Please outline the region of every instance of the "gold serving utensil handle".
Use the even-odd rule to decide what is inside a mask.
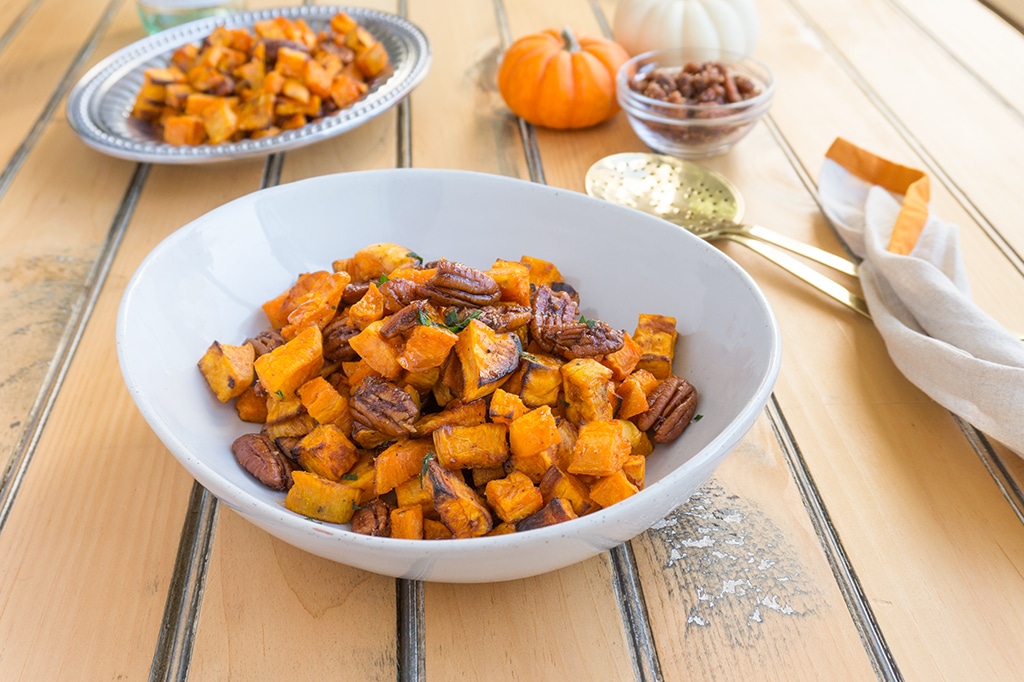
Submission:
[[[867,318],[871,318],[866,301],[843,286],[774,247],[742,233],[723,233],[722,237],[741,244],[761,255],[835,300],[843,304]]]
[[[842,273],[856,277],[859,275],[857,264],[847,259],[755,224],[736,224],[735,228],[725,228],[730,232],[735,231],[774,245],[792,252]]]

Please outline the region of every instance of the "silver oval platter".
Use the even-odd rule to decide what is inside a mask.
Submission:
[[[427,74],[431,60],[430,45],[422,31],[403,17],[370,9],[333,6],[301,6],[289,8],[243,12],[188,23],[138,41],[118,51],[98,64],[82,77],[70,94],[67,105],[68,120],[75,131],[87,145],[108,155],[139,162],[170,164],[199,164],[281,152],[318,142],[350,130],[383,113],[402,100]],[[275,136],[214,145],[178,146],[165,143],[131,119],[131,110],[148,68],[165,66],[176,49],[188,43],[199,43],[220,24],[230,28],[251,27],[255,22],[282,16],[289,19],[304,19],[313,30],[320,30],[339,11],[346,12],[379,40],[387,51],[393,70],[389,77],[373,84],[365,97],[351,106],[297,129],[285,131]]]

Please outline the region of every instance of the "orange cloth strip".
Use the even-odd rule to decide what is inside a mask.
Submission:
[[[897,164],[874,155],[841,138],[837,138],[827,152],[826,157],[842,166],[852,174],[865,181],[882,187],[891,192],[905,196],[888,247],[889,252],[907,256],[912,251],[927,221],[930,196],[930,184],[928,176],[922,171]]]

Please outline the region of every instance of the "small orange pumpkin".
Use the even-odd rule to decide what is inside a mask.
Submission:
[[[623,48],[612,40],[580,35],[578,39],[569,28],[559,30],[549,29],[517,39],[505,52],[498,74],[498,90],[511,110],[529,123],[555,129],[573,129],[589,127],[608,119],[618,111],[615,80],[617,70],[629,57]]]

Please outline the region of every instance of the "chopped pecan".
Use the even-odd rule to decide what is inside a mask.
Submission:
[[[268,436],[258,433],[249,433],[238,437],[231,446],[234,456],[244,469],[264,484],[274,490],[287,491],[293,483],[292,474],[294,468],[291,462]]]
[[[385,300],[385,314],[393,314],[413,302],[424,297],[420,291],[421,286],[412,279],[402,278],[388,279],[388,280],[378,287]]]
[[[420,287],[421,297],[427,298],[436,305],[472,306],[477,307],[495,304],[500,298],[500,289],[496,281],[486,273],[454,261],[442,259],[437,264],[435,274],[425,284]]]
[[[373,498],[367,505],[356,510],[351,520],[353,532],[373,536],[386,537],[390,536],[390,508],[381,498]]]
[[[334,318],[323,330],[323,357],[329,362],[336,362],[353,361],[358,359],[358,354],[350,347],[349,340],[361,331],[351,323],[349,318],[346,314]]]
[[[283,336],[277,330],[269,329],[260,332],[259,334],[246,340],[255,350],[256,358],[271,351],[285,343]]]
[[[405,306],[397,312],[389,316],[379,330],[380,336],[387,339],[402,335],[410,331],[417,325],[421,323],[421,314],[426,314],[425,306],[429,305],[426,301],[418,300]]]
[[[501,333],[508,332],[528,324],[534,315],[530,307],[514,304],[496,306],[490,305],[475,309],[459,308],[444,308],[445,319],[448,320],[448,311],[455,311],[454,318],[457,324],[461,324],[472,316],[495,331]]]
[[[412,397],[405,391],[394,384],[380,377],[370,376],[362,381],[352,393],[350,407],[354,422],[367,429],[378,432],[393,439],[401,437],[410,437],[414,432],[414,424],[419,415],[419,409]]]
[[[668,443],[678,437],[693,419],[697,404],[697,391],[687,380],[673,375],[660,382],[648,396],[649,408],[635,418],[635,423],[639,429],[646,431],[653,428],[651,440],[656,443]]]
[[[341,302],[345,304],[350,305],[359,301],[369,289],[369,282],[360,282],[356,283],[348,283],[343,291]]]
[[[598,356],[614,352],[622,348],[624,341],[623,331],[614,329],[601,320],[581,320],[577,303],[564,291],[554,291],[548,284],[537,288],[533,303],[534,316],[530,324],[531,337],[545,352],[555,353],[567,359]]]

